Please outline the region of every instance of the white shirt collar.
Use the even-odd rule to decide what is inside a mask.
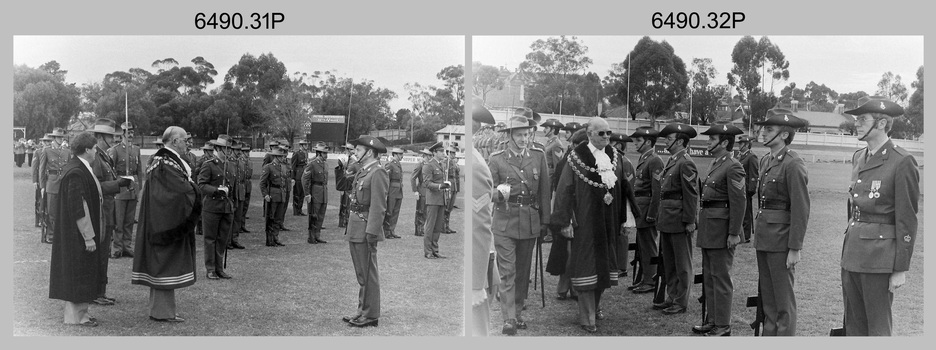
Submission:
[[[79,159],[86,167],[89,171],[90,172],[93,174],[93,170],[89,162],[81,157],[77,157],[77,155],[75,158]]]
[[[588,146],[590,150],[593,154],[600,152],[604,152],[603,149],[599,149],[596,147],[590,142],[588,142]]]

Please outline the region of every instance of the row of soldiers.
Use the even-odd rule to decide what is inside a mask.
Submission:
[[[772,109],[761,123],[760,137],[771,152],[758,161],[750,150],[750,137],[734,138],[743,131],[729,124],[713,125],[701,134],[709,136],[706,151],[714,156],[707,174],[699,174],[687,146],[698,134],[692,126],[675,122],[660,130],[642,126],[630,135],[613,134],[602,119],[571,135],[568,148],[555,136],[566,127],[554,119],[541,124],[549,138],[543,147],[527,145],[537,124],[529,110],[519,109],[508,124],[496,126],[501,136],[480,130],[474,143],[481,153],[489,152],[488,164],[495,189],[492,228],[494,250],[501,279],[498,288],[506,335],[527,328],[521,314],[528,287],[534,241],[552,231],[554,240],[546,271],[561,276],[557,289],[559,300],[572,296],[579,301],[582,328],[591,333],[598,331],[594,321],[606,317],[600,307],[601,290],[616,284],[627,264],[628,235],[636,233],[636,266],[643,270],[628,288],[635,293],[654,293],[653,308],[668,316],[686,312],[692,279],[692,239],[702,252],[703,322],[690,330],[704,336],[731,336],[732,264],[736,246],[753,238],[758,264],[758,304],[764,335],[796,335],[796,303],[793,289],[795,265],[800,261],[810,209],[807,172],[803,160],[789,148],[797,131],[808,124],[785,109]],[[914,158],[887,138],[894,118],[904,113],[900,106],[879,96],[860,99],[858,108],[845,112],[855,117],[860,139],[869,145],[855,153],[849,193],[849,222],[842,253],[842,285],[845,302],[845,335],[889,335],[892,328],[891,305],[894,291],[904,283],[916,233],[917,199],[919,195],[918,172]],[[622,228],[606,228],[613,237],[599,238],[603,223],[572,217],[575,239],[566,223],[569,206],[599,209],[586,202],[566,203],[567,198],[552,198],[561,169],[573,169],[560,184],[564,192],[576,176],[591,186],[603,188],[602,179],[583,176],[600,171],[596,161],[604,138],[618,150],[608,161],[621,170],[628,190],[622,192],[624,203],[619,205]],[[623,154],[626,142],[634,142],[640,160],[635,168]],[[665,165],[655,151],[656,141],[663,138],[670,156]],[[574,153],[573,148],[588,153],[584,146],[592,147],[595,157]],[[609,190],[603,201],[609,205],[618,197]],[[742,147],[737,157],[732,154],[735,142]],[[754,218],[752,199],[757,196],[757,214]],[[553,188],[542,185],[552,176]],[[610,269],[610,279],[601,273]]]

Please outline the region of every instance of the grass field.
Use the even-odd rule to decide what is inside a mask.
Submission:
[[[842,326],[843,311],[840,272],[840,258],[846,219],[845,203],[851,164],[833,163],[807,163],[811,206],[808,228],[800,263],[796,266],[797,336],[828,336],[830,328]],[[605,291],[601,304],[607,319],[598,322],[598,335],[633,336],[690,336],[692,325],[701,324],[701,306],[696,299],[702,294],[701,284],[690,287],[690,299],[688,313],[668,316],[651,309],[652,294],[633,294],[625,289],[632,279],[632,271],[621,285]],[[924,233],[924,200],[921,194],[919,205],[917,239],[906,284],[895,294],[893,306],[894,324],[894,336],[923,336],[924,296]],[[541,308],[540,290],[530,289],[524,318],[530,328],[517,332],[521,336],[582,336],[588,334],[579,328],[577,318],[578,307],[574,300],[561,301],[556,299],[555,290],[558,276],[547,275],[545,280],[546,306]],[[749,326],[755,315],[754,308],[745,308],[746,296],[757,295],[757,269],[755,252],[751,244],[742,244],[736,249],[732,274],[735,289],[732,312],[733,336],[753,336],[753,331]],[[498,310],[491,310],[490,334],[499,336],[503,321]],[[693,248],[693,273],[701,273],[701,254],[699,248]],[[706,174],[712,158],[695,158],[700,174]],[[548,260],[549,245],[543,245],[544,261]]]
[[[347,243],[343,241],[344,230],[337,227],[339,198],[331,174],[329,200],[322,238],[329,244],[310,245],[306,243],[307,216],[292,216],[292,203],[287,210],[285,226],[293,231],[280,233],[280,239],[287,247],[266,247],[262,214],[262,199],[256,179],[260,176],[259,159],[254,159],[255,176],[247,223],[250,233],[242,233],[239,240],[248,249],[230,251],[227,272],[235,277],[230,280],[208,280],[205,275],[201,236],[197,236],[197,281],[194,286],[178,290],[176,296],[179,313],[187,322],[176,324],[156,323],[147,319],[148,288],[130,284],[132,258],[110,259],[108,296],[118,299],[114,306],[91,306],[91,314],[99,319],[100,326],[95,328],[68,326],[62,323],[63,301],[48,299],[50,245],[40,243],[39,229],[34,227],[33,205],[34,197],[29,168],[14,168],[13,192],[15,207],[13,227],[13,335],[180,336],[335,336],[358,335],[398,336],[461,335],[464,329],[463,300],[463,209],[455,209],[450,224],[458,233],[441,235],[439,251],[449,259],[426,260],[422,252],[422,237],[415,237],[413,220],[415,201],[408,181],[414,164],[404,164],[404,199],[396,233],[404,238],[383,241],[378,246],[378,264],[380,271],[382,316],[379,327],[359,329],[347,326],[340,318],[356,311],[358,289]]]

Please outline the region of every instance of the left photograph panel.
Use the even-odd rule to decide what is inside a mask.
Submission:
[[[459,336],[464,334],[464,218],[462,186],[464,182],[464,36],[13,36],[13,123],[15,158],[13,166],[13,335],[28,336]]]

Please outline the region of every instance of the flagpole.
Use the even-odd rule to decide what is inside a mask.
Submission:
[[[345,143],[346,145],[348,142],[348,137],[350,129],[350,123],[351,111],[353,92],[353,78],[351,78],[350,81],[351,83],[349,91],[349,99],[348,114],[346,126],[346,130]]]
[[[125,140],[127,147],[127,160],[125,163],[125,175],[129,175],[130,152],[132,148],[132,144],[129,140]],[[125,89],[125,126],[129,127],[128,100],[128,95]],[[124,130],[125,137],[130,134]]]
[[[627,74],[627,91],[626,110],[625,127],[625,131],[629,131],[629,121],[631,118],[629,111],[630,103],[629,95],[630,93],[630,87],[629,83],[630,79],[630,69],[631,61],[629,57],[630,55],[628,52],[627,59],[628,63]],[[650,126],[653,127],[653,125]]]

